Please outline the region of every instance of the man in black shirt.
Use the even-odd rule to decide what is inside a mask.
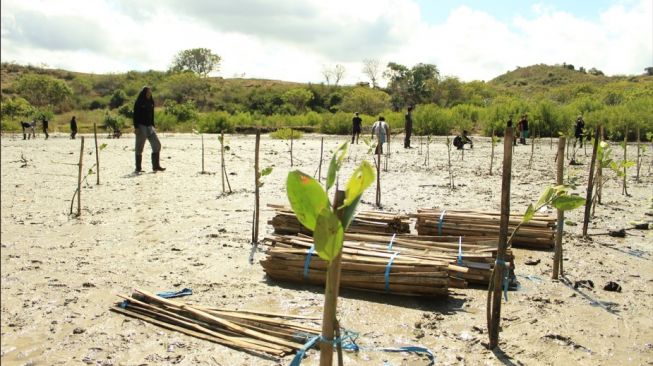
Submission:
[[[359,116],[359,112],[355,112],[355,114],[353,118],[352,119],[352,145],[354,142],[358,143],[359,136],[361,132],[362,128],[362,120]]]
[[[407,112],[405,116],[405,133],[404,148],[411,148],[410,145],[410,140],[412,133],[412,124],[413,126],[412,114],[413,106],[409,106],[407,109]]]

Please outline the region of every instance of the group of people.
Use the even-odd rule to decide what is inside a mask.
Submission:
[[[36,130],[37,122],[35,118],[30,122],[22,121],[21,124],[23,136],[23,141],[31,138],[36,138]],[[43,131],[46,140],[49,138],[49,131],[48,133],[49,123],[48,118],[44,116],[41,118]]]

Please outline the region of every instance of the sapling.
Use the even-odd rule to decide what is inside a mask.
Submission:
[[[493,175],[493,169],[494,151],[495,147],[499,140],[499,138],[498,137],[494,135],[494,128],[492,129],[491,138],[491,157],[489,171],[489,175]]]
[[[75,199],[77,196],[78,208],[76,216],[81,216],[81,207],[80,194],[82,183],[87,183],[88,177],[96,173],[92,170],[96,167],[96,164],[92,165],[87,171],[85,175],[82,178],[82,174],[83,168],[82,169],[83,156],[84,142],[84,138],[82,135],[81,140],[80,156],[78,164],[70,164],[78,166],[78,182],[76,190],[75,190],[71,199],[69,214],[72,216]],[[107,143],[102,143],[97,149],[101,151],[107,147]]]
[[[592,198],[593,211],[594,211],[596,203],[601,203],[600,200],[604,185],[611,180],[621,178],[625,175],[626,169],[635,165],[635,162],[626,160],[614,160],[612,157],[612,150],[609,144],[605,141],[601,141],[597,149],[597,167],[602,170],[604,168],[608,169],[614,173],[613,177],[602,174],[597,176],[596,180],[597,188]],[[592,211],[592,217],[594,214]]]
[[[345,191],[339,191],[336,184],[336,192],[332,205],[328,197],[328,191],[337,182],[339,172],[346,155],[349,143],[346,142],[335,152],[331,160],[324,189],[316,180],[299,170],[291,171],[288,175],[286,184],[288,197],[291,207],[299,221],[307,228],[313,232],[314,248],[320,258],[327,262],[325,294],[320,351],[320,365],[332,365],[334,334],[337,324],[337,300],[339,287],[340,261],[345,232],[353,219],[356,207],[360,201],[362,194],[371,184],[374,180],[374,172],[372,167],[367,161],[363,161],[353,173],[346,185]]]
[[[430,147],[431,137],[429,134],[426,138],[426,152],[423,165],[425,165],[428,169],[430,162]]]
[[[218,138],[221,146],[221,173],[222,189],[222,193],[225,194],[225,179],[230,193],[233,193],[228,179],[228,175],[226,171],[226,165],[224,156],[224,152],[230,150],[230,146],[226,144],[226,142],[224,139],[224,132],[221,132],[221,134]]]
[[[622,194],[627,195],[625,196],[630,196],[627,191],[627,167],[624,163],[623,170],[623,177]],[[623,150],[624,161],[627,161],[627,142],[628,128],[626,128],[624,136],[624,140],[622,144]]]
[[[448,155],[448,163],[449,179],[450,189],[454,189],[455,188],[454,179],[451,161],[451,141],[448,135],[446,138],[446,143]]]

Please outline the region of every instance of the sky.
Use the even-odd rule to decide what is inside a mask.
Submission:
[[[624,75],[643,74],[645,68],[653,65],[653,0],[551,0],[547,1],[467,0],[204,0],[2,0],[1,5],[1,61],[92,73],[121,73],[129,71],[168,70],[177,52],[193,48],[207,48],[221,57],[220,69],[210,76],[257,78],[314,83],[325,82],[324,71],[341,64],[345,70],[341,85],[370,81],[362,71],[364,60],[376,60],[384,67],[391,61],[410,68],[419,63],[435,64],[442,76],[458,77],[461,81],[488,80],[519,67],[542,63],[551,65],[565,63],[602,70],[606,75]]]

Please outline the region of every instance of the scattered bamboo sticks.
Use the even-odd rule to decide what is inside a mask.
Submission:
[[[496,239],[499,234],[500,214],[491,212],[475,211],[428,209],[418,209],[418,214],[410,215],[417,218],[416,228],[419,235],[445,235],[481,237]],[[532,220],[522,226],[515,235],[512,245],[516,247],[527,247],[539,249],[553,248],[555,242],[554,238],[556,221],[554,216],[536,214]],[[513,230],[521,221],[522,216],[518,214],[510,214],[509,230]]]
[[[265,353],[277,356],[283,356],[301,349],[308,339],[320,334],[319,318],[262,312],[231,310],[184,303],[162,298],[146,291],[136,289],[131,296],[118,295],[126,300],[113,306],[111,310],[115,312],[140,319],[162,327],[237,349],[257,353]]]

